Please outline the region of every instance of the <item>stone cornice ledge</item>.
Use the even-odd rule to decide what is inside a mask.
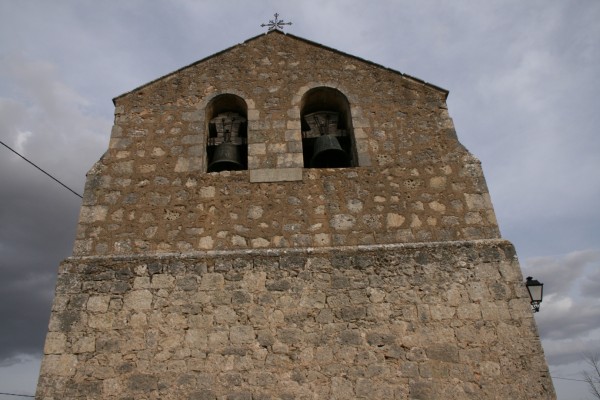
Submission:
[[[503,239],[480,239],[475,240],[436,242],[402,243],[390,244],[361,245],[351,246],[288,248],[264,248],[248,249],[196,251],[181,253],[174,252],[164,253],[129,254],[90,256],[73,256],[66,258],[66,262],[105,260],[137,260],[154,259],[163,260],[172,258],[183,259],[206,258],[213,258],[223,256],[246,256],[250,255],[263,256],[283,256],[299,254],[305,254],[310,255],[337,252],[335,253],[380,251],[422,249],[428,249],[438,247],[461,247],[470,246],[474,247],[495,246],[513,246],[510,241]]]

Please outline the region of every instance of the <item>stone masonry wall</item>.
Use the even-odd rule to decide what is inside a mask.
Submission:
[[[446,163],[441,165],[407,169],[398,167],[381,170],[358,168],[335,170],[303,170],[303,181],[293,182],[259,183],[249,182],[247,171],[165,177],[158,175],[126,178],[132,188],[116,188],[107,183],[95,188],[102,194],[95,205],[87,203],[82,208],[74,254],[124,254],[148,252],[165,252],[237,248],[300,247],[457,240],[499,237],[498,229],[489,195],[481,185],[476,186],[464,176],[481,172],[477,164]]]
[[[500,238],[499,232],[479,161],[469,154],[458,141],[445,103],[446,91],[388,69],[288,35],[273,31],[185,68],[115,99],[115,120],[109,150],[88,174],[74,254],[87,255],[175,252],[214,249],[277,248]],[[357,167],[346,169],[303,169],[300,115],[302,96],[313,87],[333,87],[345,95],[350,103]],[[206,173],[207,124],[205,107],[219,94],[234,94],[243,98],[248,107],[248,171]]]
[[[501,238],[479,161],[459,143],[446,106],[446,91],[406,75],[278,31],[254,38],[115,98],[115,118],[109,149],[88,173],[73,256],[61,264],[36,397],[41,400],[77,399],[255,400],[264,399],[551,399],[555,397],[513,247]],[[304,169],[301,128],[302,97],[313,88],[332,88],[343,95],[349,103],[353,167],[340,169]],[[248,170],[207,173],[208,110],[217,95],[237,95],[247,107]]]
[[[36,399],[48,400],[69,399],[328,399],[551,399],[555,397],[514,251],[509,243],[500,239],[464,242],[304,249],[200,252],[187,255],[89,257],[68,259],[61,266]]]

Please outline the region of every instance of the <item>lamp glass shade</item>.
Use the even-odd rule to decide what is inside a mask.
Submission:
[[[530,297],[533,302],[538,302],[538,303],[542,301],[543,293],[543,284],[538,281],[528,277],[527,279],[526,286],[529,293]]]

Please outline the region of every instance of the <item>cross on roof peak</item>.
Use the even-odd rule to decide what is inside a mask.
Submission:
[[[268,32],[275,30],[283,30],[283,26],[286,25],[292,25],[292,22],[285,22],[282,20],[278,20],[279,14],[275,12],[274,17],[276,17],[272,20],[268,20],[270,21],[266,24],[265,23],[261,24],[261,27],[268,27]]]

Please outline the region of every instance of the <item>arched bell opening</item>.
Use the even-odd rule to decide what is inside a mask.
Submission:
[[[356,165],[354,154],[352,122],[349,103],[346,97],[338,90],[326,87],[320,87],[309,90],[303,97],[301,103],[301,124],[304,164],[304,168],[344,168]]]
[[[208,134],[206,150],[207,156],[207,172],[217,172],[229,170],[243,170],[247,169],[247,106],[245,101],[241,97],[230,94],[224,94],[216,97],[212,100],[206,108],[206,113],[208,124]]]

